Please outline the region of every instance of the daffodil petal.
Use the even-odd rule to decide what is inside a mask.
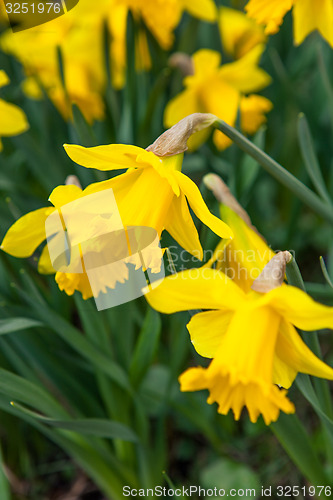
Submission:
[[[170,156],[159,157],[152,152],[145,151],[143,155],[139,155],[137,159],[138,162],[149,162],[150,164],[156,171],[161,177],[167,180],[176,196],[179,196],[180,190],[178,184],[177,179],[173,173],[177,170],[181,170],[183,155],[183,153],[178,154]]]
[[[203,93],[201,96],[201,101],[204,106],[205,111],[213,113],[231,126],[235,125],[240,99],[240,94],[238,90],[221,79],[216,78],[209,82],[209,92]],[[228,137],[218,130],[214,130],[214,142],[219,149],[224,149],[230,145],[232,141]]]
[[[182,192],[179,197],[174,197],[166,217],[165,226],[165,230],[187,251],[201,260],[203,253],[198,234],[189,210],[185,196]]]
[[[288,321],[297,327],[303,330],[308,331],[327,328],[333,329],[333,308],[321,304],[315,301],[303,291],[295,287],[288,285],[282,285],[263,296],[263,300],[268,302]]]
[[[294,0],[293,15],[294,39],[296,44],[299,45],[305,39],[308,34],[317,29],[333,48],[333,4],[332,0]]]
[[[216,20],[217,14],[217,10],[214,1],[210,0],[181,0],[185,9],[193,16],[204,20],[212,22]]]
[[[243,12],[227,7],[221,7],[219,10],[219,28],[221,37],[225,51],[236,59],[241,57],[259,43],[266,43],[266,38],[263,28],[257,25],[254,20],[248,18]]]
[[[169,101],[165,109],[164,116],[164,122],[165,126],[169,128],[178,122],[185,117],[193,113],[203,111],[199,106],[196,92],[191,89],[186,89]]]
[[[273,34],[279,30],[279,26],[283,23],[283,18],[287,11],[291,9],[294,2],[294,0],[270,0],[269,2],[266,0],[250,0],[245,7],[245,11],[246,10],[249,17],[255,19],[258,24],[266,25],[265,34]]]
[[[137,155],[142,154],[145,150],[136,146],[121,144],[117,144],[105,145],[87,148],[82,146],[65,144],[64,147],[67,154],[74,162],[87,168],[93,168],[105,171],[128,168],[135,166],[140,166],[135,163]]]
[[[38,262],[38,272],[41,274],[53,274],[56,272],[52,265],[48,249],[48,245],[46,244],[43,249]]]
[[[76,199],[82,195],[82,189],[75,185],[71,184],[69,185],[61,185],[56,187],[49,196],[49,200],[54,206],[58,208]]]
[[[235,312],[227,310],[225,311],[220,310],[218,311],[206,311],[193,316],[187,326],[190,334],[192,343],[197,352],[203,357],[212,358],[214,357],[223,340],[224,335],[234,313]]]
[[[2,87],[10,83],[10,80],[8,76],[4,70],[0,70],[0,87]]]
[[[204,76],[208,74],[217,69],[220,64],[221,60],[221,54],[216,51],[208,49],[199,49],[192,57],[195,70],[195,74],[198,76]]]
[[[37,247],[46,239],[45,228],[45,219],[55,210],[51,206],[33,211],[23,216],[14,223],[8,230],[1,244],[1,249],[7,253],[13,256],[22,258],[31,256]]]
[[[271,83],[271,77],[262,69],[258,65],[262,54],[266,46],[263,44],[258,44],[241,58],[234,62],[223,65],[219,71],[220,76],[233,87],[244,93],[256,92],[264,88]]]
[[[207,389],[206,374],[206,369],[199,367],[189,368],[179,376],[179,380],[181,391],[186,392],[191,392],[199,390]]]
[[[207,309],[224,309],[234,310],[245,298],[245,294],[228,278],[221,272],[205,268],[199,268],[183,271],[165,278],[155,289],[146,294],[146,299],[152,307],[161,312],[169,314],[180,311],[196,309],[200,308]]]
[[[320,377],[332,380],[333,378],[333,368],[330,367],[322,361],[308,348],[292,325],[286,321],[282,321],[276,345],[276,354],[285,363],[298,372],[305,373],[318,377]]]
[[[116,176],[110,179],[103,181],[96,182],[91,184],[84,189],[82,194],[85,196],[91,194],[107,189],[112,189],[117,192],[118,196],[122,194],[129,189],[134,182],[140,177],[141,171],[137,169],[132,169],[120,175],[116,175]]]
[[[233,238],[233,231],[222,221],[212,214],[209,210],[202,197],[199,189],[193,181],[185,175],[180,172],[175,172],[180,188],[185,195],[192,209],[199,219],[221,238]]]
[[[0,99],[0,136],[9,136],[19,134],[25,132],[29,127],[29,125],[25,113],[17,106],[13,104],[5,102],[4,100]]]
[[[285,389],[289,389],[294,381],[297,375],[298,371],[294,367],[289,365],[283,360],[275,354],[273,364],[273,383]]]
[[[203,102],[200,101],[198,94],[195,88],[191,88],[189,87],[169,101],[165,109],[164,116],[164,123],[166,127],[171,127],[185,117],[197,112],[206,112],[208,111]],[[191,135],[187,141],[187,145],[190,151],[194,151],[204,143],[208,138],[211,132],[211,127],[207,127]],[[185,85],[187,80],[185,78]]]
[[[218,269],[221,267],[220,262],[224,260],[223,259],[225,249],[230,242],[230,239],[221,239],[214,251],[211,258],[205,263],[203,267],[212,267],[215,262],[217,261],[217,265],[213,268]]]
[[[241,123],[241,129],[245,132],[250,134],[254,134],[258,130],[261,125],[267,121],[265,114],[269,112],[272,109],[273,105],[271,101],[260,95],[253,94],[249,96],[243,96],[240,103]]]

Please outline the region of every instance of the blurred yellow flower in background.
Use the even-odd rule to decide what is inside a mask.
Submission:
[[[183,12],[186,11],[193,16],[205,21],[214,22],[216,19],[217,13],[215,4],[213,0],[115,0],[115,4],[123,5],[132,11],[135,16],[140,16],[163,49],[169,49],[173,42],[173,31],[179,23]]]
[[[200,19],[211,22],[216,20],[216,8],[213,0],[147,0],[100,0],[96,3],[92,3],[88,0],[80,0],[77,6],[66,14],[44,24],[24,31],[13,33],[9,29],[1,38],[0,45],[3,50],[14,55],[23,64],[27,77],[35,77],[34,81],[30,78],[25,82],[23,88],[31,98],[40,98],[42,94],[39,89],[40,85],[45,88],[50,97],[66,119],[71,117],[71,103],[77,104],[89,122],[104,118],[104,109],[102,94],[106,83],[104,45],[104,24],[106,23],[110,32],[110,60],[113,86],[120,88],[125,84],[126,59],[126,34],[128,13],[130,10],[136,21],[142,20],[163,49],[169,49],[173,42],[173,31],[178,24],[184,11]],[[136,70],[141,71],[150,68],[151,64],[146,32],[139,27],[135,41]],[[63,59],[65,86],[64,90],[60,76],[58,54],[57,47],[61,49]],[[3,11],[0,17],[5,18]]]
[[[226,53],[236,59],[238,59],[243,56],[258,44],[262,44],[266,42],[266,36],[264,33],[264,28],[260,26],[252,19],[246,16],[246,14],[240,11],[226,7],[221,7],[219,10],[218,20],[220,33],[223,46]]]
[[[271,79],[267,73],[259,67],[259,60],[265,48],[264,44],[258,44],[237,61],[220,66],[221,56],[218,52],[202,48],[193,55],[189,65],[193,72],[184,78],[185,89],[170,101],[166,107],[164,117],[165,126],[169,127],[177,122],[185,116],[195,112],[213,113],[230,125],[235,126],[238,109],[240,113],[241,128],[244,132],[251,133],[255,132],[261,124],[266,121],[265,114],[272,108],[272,104],[266,97],[250,94],[264,88],[270,83]],[[189,139],[189,147],[194,150],[205,141],[210,132],[207,128]],[[231,140],[216,129],[213,136],[215,145],[221,150],[231,145]]]
[[[17,106],[0,99],[0,151],[2,150],[2,146],[1,137],[6,136],[11,136],[23,133],[29,128],[29,125],[25,113]],[[8,84],[9,84],[10,80],[4,70],[0,70],[0,88]]]
[[[288,11],[292,9],[293,19],[294,40],[296,45],[301,44],[308,35],[317,29],[333,48],[333,0],[327,0],[250,0],[245,7],[249,17],[254,19],[257,23],[265,26],[265,32],[267,35],[276,33],[283,21],[283,18]]]
[[[68,13],[45,24],[15,33],[8,30],[3,34],[0,40],[0,46],[4,51],[12,54],[23,64],[28,80],[23,87],[30,97],[37,98],[41,97],[40,87],[44,88],[53,102],[67,120],[71,115],[71,103],[77,104],[90,123],[95,119],[102,119],[104,114],[104,107],[101,95],[105,82],[102,35],[102,17],[97,5],[94,11],[85,0],[81,0],[76,8]],[[57,47],[61,49],[63,64],[65,89],[61,80]]]
[[[316,303],[308,295],[297,288],[283,284],[265,293],[259,293],[252,290],[247,294],[234,282],[220,271],[206,268],[184,271],[168,277],[156,288],[147,294],[146,298],[152,307],[161,312],[169,314],[174,312],[197,309],[210,309],[194,315],[187,326],[194,346],[198,353],[204,357],[213,358],[208,368],[197,367],[188,369],[179,378],[182,391],[194,391],[208,389],[210,394],[207,400],[209,404],[218,402],[218,412],[225,415],[232,409],[236,420],[240,418],[242,407],[247,407],[251,421],[255,422],[261,413],[267,425],[277,420],[280,411],[291,414],[295,411],[294,406],[286,396],[286,389],[290,387],[298,372],[307,373],[321,378],[333,379],[333,370],[314,355],[302,340],[294,326],[306,330],[333,328],[333,308]],[[275,384],[282,386],[281,391]]]

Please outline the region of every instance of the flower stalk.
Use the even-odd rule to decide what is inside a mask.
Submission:
[[[222,132],[235,142],[235,144],[252,157],[271,175],[291,191],[302,201],[311,208],[319,215],[326,219],[328,222],[333,223],[333,208],[326,203],[310,189],[272,158],[256,146],[237,130],[226,123],[223,120],[217,119],[213,125],[214,127]]]

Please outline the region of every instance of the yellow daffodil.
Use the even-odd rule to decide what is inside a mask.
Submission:
[[[204,357],[213,358],[208,368],[198,367],[188,369],[179,378],[182,391],[209,390],[208,403],[218,402],[218,412],[225,415],[232,409],[235,419],[239,420],[243,406],[248,409],[250,420],[255,423],[260,413],[267,425],[277,420],[280,411],[291,414],[295,411],[294,406],[287,397],[285,389],[290,387],[298,372],[306,373],[319,377],[333,379],[333,369],[321,361],[310,351],[297,332],[295,327],[307,330],[333,328],[333,308],[316,303],[305,293],[297,288],[284,284],[280,285],[266,293],[259,293],[252,290],[247,294],[221,271],[205,268],[188,270],[168,277],[157,287],[146,295],[148,302],[157,310],[168,314],[180,311],[199,309],[208,310],[194,315],[187,326],[193,344],[198,353]],[[284,389],[280,389],[274,384],[280,384]]]
[[[28,77],[32,76],[45,88],[49,95],[66,119],[72,115],[69,104],[76,103],[89,121],[103,118],[104,108],[101,96],[105,85],[103,24],[107,23],[111,36],[110,55],[112,80],[115,87],[120,88],[124,85],[126,64],[126,32],[128,11],[132,13],[136,21],[142,20],[157,40],[163,49],[169,49],[173,41],[173,31],[178,24],[184,11],[200,19],[211,22],[216,20],[217,13],[214,0],[100,0],[94,4],[88,0],[80,0],[76,7],[66,14],[44,24],[14,34],[9,30],[2,37],[1,45],[2,49],[16,56],[23,64]],[[145,32],[139,28],[135,42],[136,67],[137,71],[149,69],[151,65],[149,50]],[[64,89],[59,74],[58,59],[58,47],[60,47],[63,59],[66,92]],[[30,97],[35,98],[42,95],[30,81],[24,87]],[[24,15],[16,15],[18,21],[24,21]]]
[[[205,21],[212,22],[216,21],[217,13],[216,8],[213,0],[105,0],[108,6],[107,13],[107,19],[112,38],[111,49],[111,63],[113,71],[113,83],[116,88],[120,88],[124,85],[125,79],[126,51],[126,23],[129,10],[136,20],[142,20],[146,26],[156,39],[161,47],[166,50],[170,48],[174,39],[173,31],[179,23],[183,12],[186,11],[191,15]],[[151,62],[146,35],[143,30],[139,30],[135,43],[136,57],[136,67],[137,71],[150,69]]]
[[[147,26],[163,48],[169,49],[173,41],[173,31],[180,21],[181,16],[184,11],[188,11],[192,15],[203,20],[213,22],[216,18],[216,8],[213,0],[116,0],[116,3],[122,4],[132,11],[134,15],[139,15],[144,21]]]
[[[333,48],[333,0],[250,0],[245,7],[249,17],[254,19],[258,24],[265,25],[265,34],[273,34],[277,32],[283,21],[283,18],[288,11],[292,9],[293,21],[294,40],[296,45],[301,44],[308,35],[317,29]]]
[[[198,188],[181,170],[184,149],[183,145],[163,151],[161,147],[164,143],[169,147],[169,140],[174,134],[176,141],[182,141],[181,132],[179,137],[177,130],[182,128],[182,121],[175,128],[166,132],[151,146],[145,150],[135,146],[121,145],[111,145],[88,148],[76,145],[65,145],[66,152],[73,161],[85,167],[108,171],[126,168],[130,169],[126,173],[106,181],[91,185],[85,190],[86,194],[109,188],[113,189],[122,221],[125,226],[143,226],[155,228],[159,236],[163,229],[167,230],[182,247],[201,258],[203,253],[199,238],[188,208],[187,202],[200,220],[223,238],[230,238],[232,233],[226,224],[210,213],[202,198]],[[208,116],[207,127],[211,115],[197,115],[203,117]],[[188,123],[191,117],[187,117],[183,122]]]
[[[11,136],[23,133],[29,128],[29,125],[25,113],[17,106],[0,99],[0,152],[2,149],[1,136]],[[0,70],[0,88],[8,84],[10,80],[7,75],[3,70]]]
[[[246,16],[243,12],[226,7],[220,7],[219,12],[218,21],[223,47],[226,53],[236,59],[242,57],[254,47],[259,44],[262,44],[266,42],[266,36],[263,27],[258,25],[255,21]]]
[[[54,211],[62,209],[67,203],[80,198],[81,208],[77,218],[74,233],[77,241],[85,241],[93,239],[97,225],[106,224],[103,214],[113,210],[113,206],[104,203],[103,207],[96,205],[90,210],[97,216],[93,218],[93,224],[87,225],[84,206],[88,196],[112,189],[123,227],[144,227],[153,228],[160,237],[164,228],[189,252],[202,257],[202,249],[196,229],[190,213],[188,204],[201,221],[207,225],[222,238],[232,238],[232,232],[226,224],[210,213],[196,185],[185,175],[180,172],[181,168],[183,153],[186,148],[186,141],[190,134],[202,126],[208,126],[217,118],[210,115],[196,115],[185,120],[160,136],[147,150],[134,146],[118,144],[88,148],[76,145],[65,145],[66,152],[74,162],[85,167],[108,171],[128,168],[127,172],[109,180],[92,184],[83,191],[77,186],[60,186],[53,191],[49,199],[55,208],[43,208],[24,216],[14,223],[5,236],[1,248],[8,253],[17,257],[29,257],[46,237],[44,224],[46,220]],[[80,290],[84,298],[91,296],[91,292],[86,274],[57,272],[56,279],[60,288],[71,294],[76,290]],[[38,267],[40,272],[54,272],[46,246],[40,258]],[[153,269],[156,265],[153,254],[150,258]]]
[[[270,110],[272,105],[269,100],[261,96],[252,95],[245,97],[249,93],[263,89],[271,82],[268,74],[258,66],[261,55],[264,49],[264,45],[257,45],[237,61],[220,66],[221,58],[220,54],[212,50],[204,49],[198,51],[192,57],[192,72],[184,80],[185,90],[171,100],[166,107],[164,118],[165,124],[169,127],[188,114],[196,112],[214,113],[230,125],[235,125],[238,109],[241,114],[241,125],[244,132],[253,133],[266,119],[264,113]],[[214,142],[219,149],[223,149],[231,144],[231,140],[216,129],[213,136]],[[189,147],[194,150],[207,138],[209,131],[205,130],[190,138]]]
[[[88,121],[104,118],[104,104],[101,96],[105,83],[105,78],[103,48],[103,21],[105,14],[103,1],[93,8],[87,0],[80,0],[77,6],[65,15],[59,17],[39,26],[15,33],[8,30],[3,34],[0,41],[1,47],[4,51],[15,55],[24,66],[28,81],[23,87],[29,96],[33,98],[41,97],[40,87],[43,87],[63,115],[67,120],[71,115],[71,103],[78,105]],[[62,50],[65,89],[60,76],[58,48]]]

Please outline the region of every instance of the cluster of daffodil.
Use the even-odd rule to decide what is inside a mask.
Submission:
[[[73,161],[85,167],[108,171],[127,168],[127,172],[111,179],[92,184],[83,190],[76,185],[68,184],[55,188],[49,199],[53,206],[39,209],[18,219],[6,233],[1,249],[16,257],[30,257],[45,239],[45,220],[53,213],[72,201],[112,188],[124,226],[147,226],[155,229],[160,237],[164,229],[187,251],[202,258],[202,250],[198,235],[189,210],[189,205],[199,219],[222,239],[211,260],[199,269],[188,270],[168,277],[147,294],[147,300],[156,309],[165,313],[197,309],[205,310],[194,315],[188,325],[193,345],[199,354],[212,359],[208,368],[191,368],[179,377],[182,391],[210,390],[209,403],[218,402],[218,412],[226,415],[231,408],[238,420],[243,407],[247,407],[252,423],[262,414],[266,425],[276,420],[281,410],[289,414],[296,410],[285,394],[299,371],[333,380],[333,370],[317,358],[302,341],[295,328],[310,330],[333,327],[333,309],[316,303],[303,291],[284,283],[285,267],[291,256],[288,252],[274,254],[251,224],[249,218],[219,178],[210,174],[205,180],[221,202],[221,216],[224,222],[210,213],[196,185],[181,172],[182,160],[187,141],[193,133],[199,133],[216,123],[216,116],[207,114],[194,114],[184,119],[167,131],[145,150],[135,146],[119,145],[100,146],[88,148],[76,145],[65,145],[66,152]],[[92,295],[87,274],[58,272],[55,277],[60,289],[71,295],[78,289],[86,300]],[[55,272],[50,260],[48,246],[44,246],[37,268],[44,273]],[[76,229],[81,240],[87,239],[83,218]],[[112,289],[118,276],[107,284]],[[158,199],[151,195],[158,191]]]
[[[148,1],[126,0],[103,0],[93,3],[88,0],[80,0],[78,5],[64,16],[49,21],[44,28],[39,26],[15,33],[8,29],[1,38],[0,46],[4,51],[16,56],[23,64],[27,78],[23,83],[23,87],[29,97],[39,99],[42,95],[41,87],[45,89],[57,107],[67,119],[70,115],[70,104],[74,103],[78,105],[89,122],[102,119],[104,115],[102,95],[106,82],[106,76],[104,56],[104,25],[108,26],[111,38],[110,57],[113,86],[120,89],[124,84],[126,64],[126,28],[128,12],[131,12],[136,21],[142,20],[164,50],[169,49],[173,42],[173,31],[178,24],[183,12],[187,11],[192,15],[210,22],[216,20],[216,8],[213,0],[194,1],[184,0],[154,0]],[[137,34],[136,45],[136,65],[138,70],[149,69],[151,64],[146,34],[141,28]],[[64,86],[61,78],[59,68],[59,48],[63,59],[64,73]],[[16,22],[24,22],[25,16],[21,14],[13,15]],[[5,12],[1,13],[0,20],[6,20]]]
[[[221,57],[218,52],[206,49],[199,50],[190,57],[184,54],[175,54],[170,60],[170,65],[180,65],[183,71],[185,90],[171,100],[165,110],[164,124],[169,127],[193,112],[209,112],[221,117],[227,124],[234,125],[239,111],[241,130],[252,135],[266,119],[265,115],[272,108],[272,104],[267,98],[253,93],[261,90],[270,83],[270,76],[257,66],[266,44],[266,35],[277,32],[286,12],[292,8],[294,17],[295,43],[300,44],[309,33],[317,29],[332,46],[333,4],[331,0],[285,1],[273,1],[251,0],[245,7],[248,16],[239,11],[223,7],[218,10],[212,0],[164,0],[152,1],[130,0],[101,0],[96,5],[86,0],[80,0],[76,8],[65,15],[48,22],[45,28],[34,27],[13,34],[9,28],[0,38],[0,46],[4,51],[14,55],[24,66],[26,77],[22,85],[29,98],[42,99],[44,89],[66,119],[71,116],[71,104],[76,103],[89,122],[103,119],[105,111],[102,97],[106,84],[103,28],[106,24],[111,35],[110,54],[112,80],[114,87],[119,89],[124,85],[126,61],[126,25],[128,13],[132,14],[136,22],[142,21],[164,50],[172,48],[174,37],[173,32],[185,11],[201,20],[218,23],[224,51],[235,60],[221,66]],[[138,70],[150,69],[151,65],[146,32],[139,27],[135,40],[136,66]],[[205,130],[191,139],[189,147],[194,150],[209,136],[209,130]],[[214,142],[219,149],[223,149],[231,143],[224,135],[214,133]],[[24,23],[24,14],[11,14],[18,23]],[[6,15],[3,6],[0,12],[0,21],[6,22]],[[62,57],[63,73],[61,77],[59,66],[59,48]],[[266,25],[265,33],[261,25]]]

